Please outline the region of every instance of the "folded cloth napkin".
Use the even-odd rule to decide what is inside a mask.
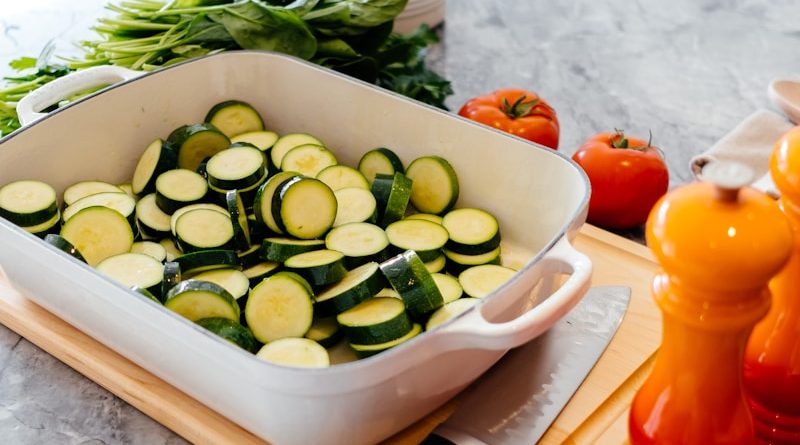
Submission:
[[[692,158],[690,162],[690,166],[695,176],[699,177],[702,169],[705,165],[718,161],[735,161],[749,166],[757,179],[752,186],[777,198],[779,194],[772,181],[769,172],[769,160],[776,141],[794,125],[781,115],[764,109],[754,112],[705,152]]]

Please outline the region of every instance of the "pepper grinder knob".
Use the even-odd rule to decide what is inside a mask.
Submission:
[[[740,189],[751,184],[755,180],[753,171],[748,165],[733,161],[717,161],[719,162],[710,163],[703,167],[701,175],[702,180],[713,184],[716,188],[716,198],[722,201],[729,202],[736,202]]]

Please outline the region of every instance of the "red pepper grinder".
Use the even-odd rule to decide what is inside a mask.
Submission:
[[[755,324],[766,315],[770,305],[770,296],[767,283],[785,264],[790,255],[792,238],[791,228],[775,202],[764,194],[746,186],[752,180],[752,171],[740,164],[717,162],[703,171],[704,182],[696,182],[678,188],[662,197],[651,212],[646,227],[647,242],[662,267],[652,281],[652,293],[663,314],[663,335],[653,371],[637,394],[632,404],[629,419],[629,432],[631,445],[750,445],[754,443],[754,426],[742,386],[742,365],[747,338]]]
[[[781,138],[772,154],[770,167],[773,179],[781,194],[780,204],[793,229],[794,241],[792,255],[788,264],[769,284],[773,297],[773,304],[766,318],[756,326],[747,345],[744,367],[744,381],[755,423],[758,443],[776,445],[800,444],[800,127],[796,127]]]

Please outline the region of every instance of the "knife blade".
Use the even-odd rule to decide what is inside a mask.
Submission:
[[[620,324],[628,306],[631,290],[623,286],[601,286],[591,288],[576,307],[544,334],[531,342],[508,353],[491,369],[465,391],[455,413],[423,441],[421,445],[503,445],[536,444],[581,384],[604,351]]]

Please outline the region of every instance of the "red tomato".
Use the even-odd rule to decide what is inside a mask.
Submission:
[[[534,92],[518,89],[501,89],[489,94],[473,98],[465,103],[459,111],[459,115],[496,128],[554,149],[558,148],[559,134],[559,124],[555,110]]]
[[[574,154],[572,159],[580,165],[588,175],[592,188],[587,221],[604,228],[617,229],[633,228],[645,222],[651,209],[658,199],[667,192],[669,180],[668,171],[660,150],[644,140],[626,137],[621,130],[614,133],[602,133],[589,138]]]

